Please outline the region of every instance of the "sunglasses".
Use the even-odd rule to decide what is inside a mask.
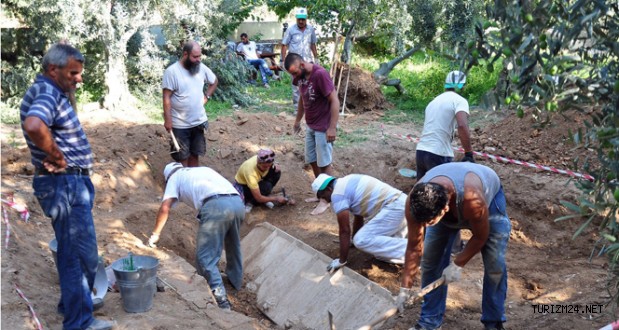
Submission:
[[[259,156],[259,159],[262,160],[266,160],[270,158],[272,162],[274,157],[275,157],[275,153],[273,152],[271,153],[267,155]]]

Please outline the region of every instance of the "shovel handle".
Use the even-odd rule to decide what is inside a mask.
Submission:
[[[408,304],[412,304],[415,303],[420,300],[427,294],[445,283],[445,276],[441,276],[441,277],[423,288],[413,296],[407,301]]]
[[[180,147],[178,143],[172,130],[169,131],[171,132],[169,132],[171,136],[174,146],[174,147],[177,152],[180,151]]]

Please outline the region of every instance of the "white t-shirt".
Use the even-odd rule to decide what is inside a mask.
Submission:
[[[212,169],[208,167],[189,167],[179,169],[170,176],[166,186],[164,195],[162,201],[172,198],[175,198],[199,211],[205,199],[211,196],[221,194],[238,194],[238,192],[228,180]]]
[[[165,70],[163,78],[162,88],[167,89],[172,91],[171,102],[172,127],[177,128],[191,128],[200,125],[208,120],[204,107],[204,83],[214,84],[216,80],[215,74],[204,64],[200,63],[200,70],[197,74],[193,75],[178,62],[176,62]]]
[[[453,149],[451,144],[453,139],[456,126],[456,113],[462,111],[469,114],[469,108],[468,101],[458,94],[452,91],[446,91],[435,98],[429,103],[425,110],[425,117],[422,135],[420,141],[417,145],[417,150],[423,150],[440,156],[449,157],[454,157]]]
[[[387,204],[398,198],[403,192],[371,176],[359,174],[351,174],[335,180],[335,184],[331,198],[331,205],[335,214],[347,210],[356,215],[363,216],[366,221],[370,220]]]
[[[248,42],[250,43],[246,44],[242,42],[237,45],[236,51],[244,54],[246,60],[253,60],[258,59],[258,56],[256,50],[256,46],[255,42],[251,41]]]

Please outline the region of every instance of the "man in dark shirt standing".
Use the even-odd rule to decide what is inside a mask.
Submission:
[[[301,120],[304,116],[307,126],[305,138],[305,161],[311,165],[315,177],[322,173],[333,176],[332,161],[333,142],[336,138],[336,131],[339,114],[340,103],[333,83],[327,71],[318,65],[304,61],[300,54],[290,53],[285,58],[285,68],[293,78],[293,85],[298,86],[301,95],[293,128],[295,133],[299,133]],[[327,209],[328,203],[323,200],[311,214],[320,214]]]

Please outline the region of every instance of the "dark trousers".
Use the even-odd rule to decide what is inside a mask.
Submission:
[[[260,192],[263,196],[267,196],[271,194],[275,186],[280,179],[281,175],[281,171],[276,172],[274,166],[271,166],[268,172],[262,179],[259,183],[259,188]],[[239,184],[243,189],[244,198],[246,203],[250,203],[254,205],[259,204],[254,197],[251,192],[250,188],[246,185]]]

